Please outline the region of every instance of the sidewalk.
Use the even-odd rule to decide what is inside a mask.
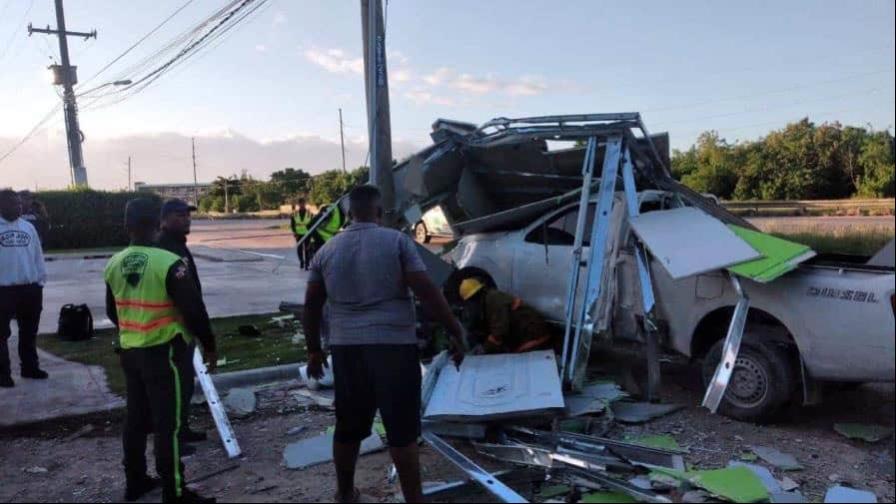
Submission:
[[[104,370],[98,366],[87,366],[83,364],[67,361],[39,349],[40,366],[51,375],[48,380],[28,380],[20,377],[19,361],[17,352],[18,338],[18,329],[13,322],[13,335],[9,341],[11,367],[13,379],[17,385],[11,389],[0,389],[0,427],[4,427],[50,419],[59,417],[106,411],[125,406],[124,400],[109,392]],[[45,334],[39,338],[54,337]]]

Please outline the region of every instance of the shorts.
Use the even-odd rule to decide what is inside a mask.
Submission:
[[[385,428],[389,446],[398,448],[408,446],[417,441],[421,432],[421,370],[417,345],[339,345],[331,347],[334,379],[336,420],[334,440],[341,443],[359,442],[371,435],[371,429],[378,409]]]

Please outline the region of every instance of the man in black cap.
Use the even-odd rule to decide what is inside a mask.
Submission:
[[[127,486],[124,498],[128,501],[137,500],[160,483],[147,475],[145,455],[148,433],[153,431],[156,470],[161,479],[164,502],[216,502],[197,495],[186,488],[179,439],[182,398],[178,363],[185,359],[188,349],[187,338],[199,338],[205,358],[213,369],[216,359],[215,339],[205,312],[197,307],[202,305],[201,296],[188,269],[179,256],[154,246],[153,239],[159,224],[159,208],[153,201],[145,198],[139,198],[129,202],[126,209],[126,226],[130,239],[130,246],[112,257],[104,270],[107,315],[118,329],[121,361],[126,380],[127,396],[127,414],[123,433],[124,465]]]
[[[160,224],[161,230],[156,245],[180,257],[187,266],[198,291],[201,295],[202,287],[194,259],[186,243],[191,227],[191,212],[198,209],[180,199],[172,199],[165,202],[162,206]],[[189,423],[189,408],[195,385],[195,370],[193,366],[193,357],[196,347],[196,340],[191,340],[188,345],[189,349],[180,365],[181,387],[183,394],[180,439],[182,443],[195,443],[207,440],[207,433],[191,430]],[[194,309],[202,312],[204,318],[208,319],[207,310],[200,296],[199,304]],[[194,451],[185,447],[184,454]]]

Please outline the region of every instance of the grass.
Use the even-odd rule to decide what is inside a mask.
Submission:
[[[304,343],[294,344],[292,338],[297,329],[297,322],[290,321],[282,328],[270,322],[271,317],[282,314],[270,314],[213,319],[212,325],[217,338],[219,361],[225,361],[218,365],[218,373],[235,371],[304,361],[306,354]],[[105,369],[111,391],[122,396],[125,390],[124,377],[120,367],[118,356],[114,351],[114,345],[118,337],[114,330],[101,330],[92,340],[80,342],[61,341],[53,335],[42,335],[38,343],[42,349],[65,359],[90,365],[99,365]],[[262,334],[256,338],[239,335],[238,328],[243,325],[255,325]]]
[[[818,224],[807,222],[793,223],[783,220],[765,222],[760,225],[761,231],[786,239],[807,245],[819,253],[830,253],[867,256],[873,255],[894,238],[894,225],[890,224],[876,224],[872,223],[864,224],[842,225]]]

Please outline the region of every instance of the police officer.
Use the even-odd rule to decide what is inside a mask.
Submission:
[[[314,217],[311,211],[306,208],[306,201],[303,197],[298,200],[298,209],[294,211],[290,218],[290,226],[297,244],[307,233]],[[308,270],[310,267],[312,245],[307,239],[297,251],[300,265],[303,270]]]
[[[112,257],[105,269],[107,315],[119,329],[120,358],[126,379],[127,397],[127,413],[123,436],[124,464],[127,485],[124,498],[128,501],[136,500],[159,484],[159,480],[147,476],[145,454],[148,432],[153,432],[156,470],[161,479],[164,502],[215,502],[215,499],[201,497],[186,488],[181,460],[179,435],[182,403],[181,386],[178,363],[188,350],[187,338],[191,335],[198,338],[211,367],[216,363],[215,342],[207,317],[198,307],[202,306],[201,297],[187,267],[179,256],[153,246],[153,238],[159,224],[159,209],[150,199],[139,198],[129,202],[126,208],[126,226],[131,242],[129,247]]]
[[[160,225],[161,231],[158,237],[156,246],[177,255],[188,267],[190,276],[195,283],[197,289],[201,294],[202,288],[194,258],[187,246],[187,238],[191,230],[191,213],[197,208],[180,199],[172,199],[167,201],[162,205]],[[193,366],[193,357],[196,347],[196,341],[192,340],[189,344],[183,360],[180,364],[182,401],[180,439],[182,443],[182,455],[190,455],[196,450],[192,447],[185,444],[204,441],[208,438],[205,432],[195,431],[190,428],[189,419],[190,401],[194,393],[195,377],[195,370]],[[208,319],[206,306],[201,302],[195,309],[203,311],[202,318]]]
[[[336,235],[346,223],[346,219],[338,201],[329,205],[319,213],[315,220],[320,219],[326,219],[316,230],[316,235],[320,242],[320,247]],[[329,210],[329,215],[326,215]]]

